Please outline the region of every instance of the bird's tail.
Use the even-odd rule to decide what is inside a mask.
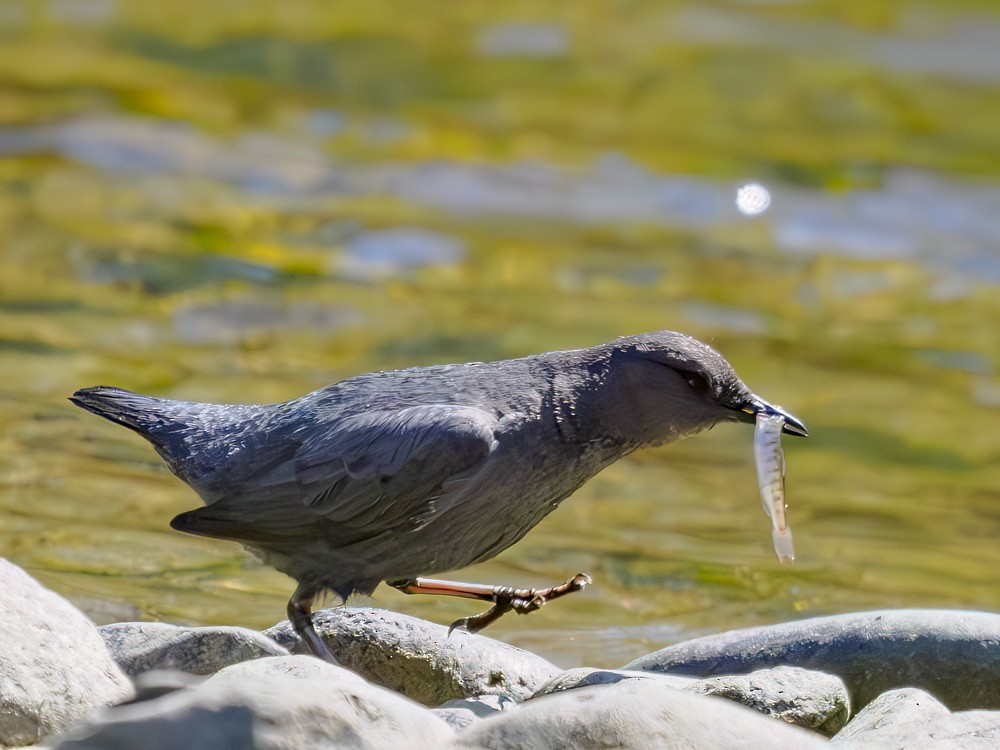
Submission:
[[[158,405],[165,400],[141,395],[119,388],[107,386],[98,386],[78,390],[68,399],[74,404],[108,420],[128,428],[151,440],[150,433],[163,425],[167,420]]]
[[[71,402],[106,419],[136,432],[151,443],[174,474],[200,491],[203,481],[215,468],[220,458],[219,451],[225,454],[224,445],[228,431],[247,420],[258,407],[230,406],[179,401],[142,395],[115,387],[97,386],[76,391],[70,398]]]

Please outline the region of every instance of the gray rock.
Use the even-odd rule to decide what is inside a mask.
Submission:
[[[556,675],[541,686],[532,697],[537,698],[542,696],[583,687],[614,684],[626,680],[655,680],[679,690],[698,682],[698,679],[646,671],[606,670],[587,667],[581,667],[567,670]]]
[[[97,709],[130,698],[133,692],[131,683],[112,660],[93,623],[63,598],[43,587],[17,566],[0,557],[0,746],[32,745],[48,734],[60,730]]]
[[[994,750],[1000,746],[1000,711],[975,711],[952,713],[932,695],[919,689],[905,688],[884,693],[868,704],[829,744],[839,750],[867,750],[871,748],[883,748],[897,750]]]
[[[614,684],[626,680],[656,680],[675,689],[727,698],[765,714],[808,729],[832,736],[846,723],[849,716],[849,701],[846,688],[840,679],[832,675],[789,667],[778,667],[772,669],[760,670],[750,674],[701,679],[647,671],[603,670],[588,668],[571,669],[557,675],[547,682],[536,692],[535,697],[583,687]]]
[[[287,655],[288,651],[256,631],[237,627],[186,627],[156,622],[131,622],[106,625],[99,628],[108,650],[124,672],[133,677],[152,670],[173,669],[198,675],[210,675],[229,665],[266,656]]]
[[[659,680],[624,679],[616,683],[581,688],[533,699],[514,710],[478,720],[456,736],[455,747],[499,750],[533,748],[572,748],[579,750],[618,748],[625,750],[748,750],[759,748],[774,750],[820,750],[828,744],[824,739],[803,729],[761,715],[726,700],[676,690]]]
[[[385,748],[445,748],[455,734],[448,724],[414,702],[364,682],[270,675],[256,680],[210,678],[197,687],[176,691],[155,700],[115,707],[87,724],[76,728],[55,746],[55,750],[190,750],[195,747],[216,750],[334,750],[381,750]]]
[[[829,674],[792,667],[777,667],[756,671],[748,675],[731,675],[698,680],[685,690],[730,699],[766,715],[830,736],[836,734],[847,722],[850,715],[850,703],[846,687],[839,678]]]
[[[786,665],[827,672],[841,677],[847,686],[855,711],[882,693],[897,687],[914,686],[927,690],[953,710],[973,708],[1000,708],[1000,615],[978,612],[938,610],[886,610],[811,619],[792,623],[739,630],[685,642],[639,658],[624,668],[702,677],[732,674],[745,674],[762,668]]]
[[[313,619],[316,629],[337,659],[345,666],[373,682],[403,694],[428,706],[436,706],[450,699],[482,695],[501,695],[518,701],[528,699],[545,681],[562,670],[541,657],[483,636],[457,631],[449,635],[446,627],[385,610],[343,607],[314,612]],[[264,632],[279,644],[293,649],[300,644],[287,620]]]

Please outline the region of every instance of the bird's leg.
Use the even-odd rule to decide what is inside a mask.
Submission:
[[[295,631],[305,643],[311,653],[318,658],[334,665],[340,664],[333,656],[322,639],[315,630],[312,620],[311,606],[319,592],[314,588],[300,584],[290,599],[287,608],[288,617]]]
[[[562,584],[542,589],[519,589],[507,586],[465,583],[423,578],[386,581],[387,584],[407,594],[427,594],[455,596],[493,602],[494,607],[478,615],[460,619],[450,625],[449,632],[457,628],[474,633],[483,629],[511,610],[519,614],[525,614],[537,610],[547,602],[573,592],[581,590],[593,581],[589,575],[581,573]]]

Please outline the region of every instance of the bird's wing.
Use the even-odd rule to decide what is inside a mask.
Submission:
[[[418,527],[457,500],[479,473],[488,455],[496,448],[496,417],[477,408],[451,405],[424,405],[389,411],[372,412],[339,421],[326,430],[317,429],[318,422],[298,432],[296,451],[271,471],[258,498],[249,489],[175,518],[175,527],[194,533],[260,543],[285,542],[314,526],[348,543],[396,529]]]

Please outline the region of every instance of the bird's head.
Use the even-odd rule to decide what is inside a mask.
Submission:
[[[627,437],[640,444],[668,442],[725,421],[754,422],[758,414],[780,415],[785,419],[784,432],[791,435],[808,436],[805,425],[793,415],[757,396],[746,386],[729,363],[714,349],[692,337],[669,331],[662,331],[619,339],[602,347],[607,354],[604,385],[593,394],[593,407],[602,422],[618,436]]]

